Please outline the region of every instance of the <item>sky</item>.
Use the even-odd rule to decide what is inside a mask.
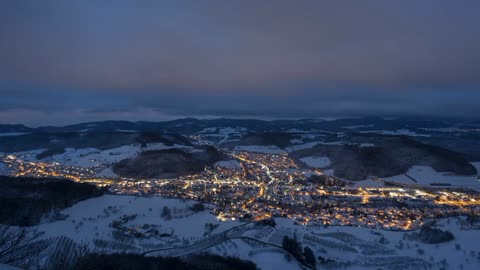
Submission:
[[[167,0],[106,0],[102,1],[88,0],[1,0],[0,5],[0,123],[22,123],[34,126],[50,124],[59,125],[88,121],[106,120],[159,121],[183,117],[213,118],[219,117],[276,119],[370,116],[429,116],[472,117],[480,114],[480,0],[416,0],[389,1],[301,0],[292,1],[276,0],[205,0],[201,1]]]

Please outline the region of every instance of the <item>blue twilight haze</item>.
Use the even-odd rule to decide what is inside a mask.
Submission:
[[[108,119],[145,120],[162,120],[186,116],[209,117],[250,117],[267,118],[332,117],[374,115],[410,115],[475,117],[480,114],[480,1],[414,0],[397,1],[367,0],[298,1],[266,0],[144,1],[43,0],[0,0],[0,123],[23,123],[31,125],[60,124]]]

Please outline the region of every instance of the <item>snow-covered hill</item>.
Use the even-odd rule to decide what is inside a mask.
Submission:
[[[34,228],[44,232],[43,238],[48,239],[65,236],[80,244],[84,244],[101,252],[121,252],[126,251],[140,253],[147,251],[169,249],[165,251],[158,251],[151,254],[169,256],[204,251],[224,256],[234,256],[253,261],[262,269],[300,269],[299,263],[292,259],[280,248],[284,236],[295,238],[305,246],[311,247],[316,255],[330,261],[325,267],[349,269],[420,269],[418,267],[475,270],[480,263],[480,253],[477,248],[476,237],[479,231],[467,229],[464,217],[439,220],[435,227],[452,232],[456,238],[451,242],[437,244],[426,244],[413,239],[410,232],[385,231],[376,229],[350,227],[298,226],[288,219],[276,219],[277,227],[262,226],[234,221],[226,223],[220,221],[207,210],[196,213],[189,208],[196,202],[164,198],[105,195],[100,197],[81,202],[61,212],[68,216],[63,220],[44,223]]]

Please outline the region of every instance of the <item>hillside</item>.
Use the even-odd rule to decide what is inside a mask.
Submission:
[[[213,147],[209,146],[204,146],[198,151],[187,152],[187,151],[180,149],[172,149],[145,151],[135,157],[122,160],[113,166],[113,171],[120,176],[132,178],[172,178],[188,174],[196,173],[201,171],[207,166],[212,165],[223,158],[223,154]]]
[[[0,212],[0,224],[16,225],[21,226],[30,226],[38,224],[45,215],[71,206],[80,201],[94,197],[100,196],[104,193],[91,184],[79,183],[67,180],[50,178],[17,178],[4,176],[0,176]]]
[[[56,154],[62,153],[65,148],[73,148],[77,149],[88,148],[96,148],[102,150],[118,147],[125,145],[134,144],[161,143],[170,146],[175,144],[182,145],[191,145],[191,141],[187,138],[181,135],[173,133],[153,132],[143,132],[139,133],[135,132],[119,131],[93,132],[88,131],[80,132],[69,131],[67,132],[41,132],[29,133],[16,136],[4,136],[0,142],[0,152],[15,152],[39,149],[46,149],[39,158],[44,158]]]
[[[330,145],[319,144],[309,149],[304,149],[292,152],[290,156],[296,159],[313,156],[320,157],[327,157],[331,160],[331,164],[329,168],[333,169],[336,176],[351,180],[362,180],[371,176],[386,177],[405,173],[411,167],[417,165],[430,166],[437,171],[446,172],[450,172],[461,175],[472,175],[476,173],[476,169],[468,161],[463,155],[440,147],[424,144],[407,137],[385,136],[373,136],[366,140],[372,143],[366,147],[358,144]],[[366,142],[365,137],[361,141]]]

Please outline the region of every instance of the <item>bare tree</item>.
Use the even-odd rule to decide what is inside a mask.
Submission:
[[[22,266],[31,259],[40,254],[47,246],[47,242],[39,239],[40,233],[36,231],[21,227],[16,227],[0,224],[0,263],[17,266]]]
[[[57,270],[72,269],[78,259],[85,256],[89,253],[89,249],[87,244],[80,245],[75,242],[70,238],[63,236],[57,238],[51,245],[52,249],[48,256],[47,263],[43,266],[47,269]]]

